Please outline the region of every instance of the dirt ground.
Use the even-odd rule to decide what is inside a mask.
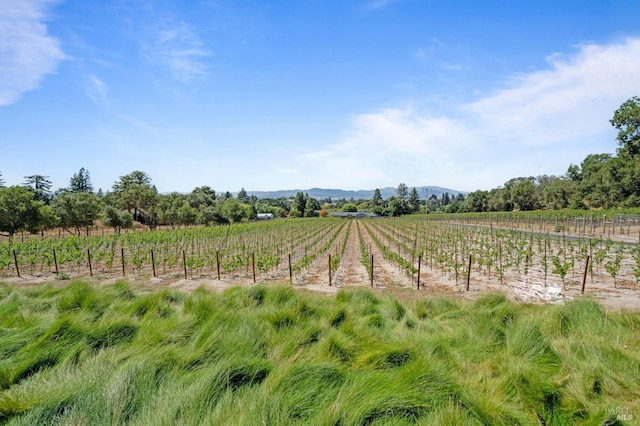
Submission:
[[[473,268],[468,278],[465,272],[456,277],[421,264],[420,289],[417,288],[418,275],[409,276],[394,263],[384,258],[382,253],[358,220],[353,220],[349,225],[344,227],[327,253],[320,256],[304,271],[293,275],[291,282],[295,288],[332,294],[343,288],[359,287],[372,288],[369,272],[361,261],[362,256],[358,228],[369,258],[373,254],[373,290],[388,292],[406,297],[421,297],[437,294],[447,294],[472,300],[488,292],[498,291],[506,293],[510,299],[524,303],[563,303],[574,298],[592,297],[610,309],[619,310],[640,311],[640,288],[629,274],[622,276],[614,287],[606,273],[595,268],[593,275],[587,277],[584,295],[581,294],[582,276],[570,275],[566,278],[565,285],[549,272],[546,279],[542,270],[514,271],[508,272],[501,278],[492,273],[488,275]],[[146,274],[128,274],[126,278],[144,289],[166,288],[190,291],[202,286],[221,291],[232,286],[249,286],[254,284],[252,273],[248,272],[229,276],[222,276],[220,281],[214,275],[184,278],[181,274],[164,275],[154,278]],[[56,280],[54,274],[44,274],[40,276],[5,277],[0,281],[15,284],[35,285],[47,282],[54,282],[64,286],[65,280]],[[289,282],[289,270],[283,260],[278,268],[268,273],[257,276],[256,283],[271,284]],[[329,279],[328,254],[339,254],[348,231],[346,246],[338,268],[332,275],[330,286]],[[98,275],[92,278],[82,277],[100,284],[113,284],[123,277]],[[465,290],[469,278],[469,291]]]

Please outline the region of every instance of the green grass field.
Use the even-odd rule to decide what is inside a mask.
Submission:
[[[398,297],[362,289],[342,290],[335,296],[311,294],[283,286],[236,287],[219,294],[201,288],[190,294],[166,290],[144,291],[125,281],[103,287],[75,280],[62,288],[59,283],[35,287],[0,284],[0,424],[111,425],[115,424],[152,425],[264,425],[402,425],[406,424],[481,425],[635,424],[640,418],[640,313],[609,312],[590,299],[580,299],[563,306],[537,306],[513,304],[500,294],[490,294],[472,302],[442,297]]]

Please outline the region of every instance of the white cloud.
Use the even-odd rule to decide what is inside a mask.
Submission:
[[[467,148],[471,139],[468,130],[458,122],[444,117],[430,117],[418,113],[411,108],[389,109],[375,113],[359,115],[353,119],[352,126],[339,144],[329,146],[326,150],[310,153],[302,157],[300,170],[313,170],[314,174],[323,180],[315,185],[357,188],[371,188],[377,186],[386,186],[393,182],[420,175],[425,176],[425,171],[435,167],[442,170],[455,168],[455,152]],[[300,179],[304,181],[306,177],[301,173]],[[428,174],[434,173],[431,169]]]
[[[579,163],[587,154],[597,152],[613,152],[615,148],[615,134],[608,121],[617,107],[627,99],[640,93],[640,39],[630,38],[615,44],[579,46],[575,55],[553,55],[549,57],[547,69],[517,76],[507,83],[503,89],[476,101],[455,107],[456,115],[440,115],[411,108],[392,108],[356,116],[341,141],[322,150],[299,157],[297,170],[311,170],[322,179],[322,184],[356,188],[370,188],[378,186],[392,186],[398,183],[440,185],[464,190],[491,189],[514,177],[564,172],[570,163]],[[311,181],[311,175],[300,172],[301,179]]]
[[[108,99],[108,86],[99,78],[93,75],[89,76],[89,81],[86,88],[86,92],[89,97],[98,105],[103,106],[107,103]]]
[[[508,87],[465,107],[495,137],[521,144],[543,146],[558,142],[568,143],[595,135],[610,127],[608,121],[614,111],[623,101],[640,92],[640,39],[627,39],[619,44],[599,45],[592,44],[581,46],[576,54],[568,56],[555,54],[548,58],[549,69],[521,75],[513,79]]]
[[[202,40],[190,26],[183,22],[176,23],[166,22],[162,28],[155,35],[156,39],[152,49],[159,56],[159,60],[168,66],[175,78],[185,83],[206,75],[207,67],[204,59],[213,53],[204,48]]]
[[[53,72],[65,56],[60,47],[58,40],[48,34],[45,22],[47,18],[46,13],[53,2],[49,0],[3,0],[0,11],[0,106],[7,105],[17,102],[23,93],[37,88],[46,74]]]

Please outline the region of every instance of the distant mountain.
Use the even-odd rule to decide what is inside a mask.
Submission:
[[[367,190],[356,190],[358,191],[335,189],[312,188],[304,190],[299,189],[271,191],[247,191],[248,195],[252,195],[258,198],[293,198],[299,192],[320,200],[330,198],[333,200],[344,199],[348,200],[352,198],[355,200],[366,199],[372,199],[375,189]],[[429,198],[433,195],[439,198],[445,193],[449,193],[449,195],[454,196],[461,193],[466,195],[466,192],[435,186],[422,186],[416,188],[421,199],[425,198],[428,193]],[[383,200],[396,195],[396,187],[386,187],[380,189]],[[408,186],[410,192],[412,186]]]

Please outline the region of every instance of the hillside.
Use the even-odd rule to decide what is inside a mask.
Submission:
[[[310,189],[300,189],[269,191],[247,191],[248,194],[261,198],[271,198],[275,199],[283,197],[286,198],[294,197],[299,192],[306,194],[310,197],[321,199],[329,198],[334,199],[371,199],[374,193],[375,189],[365,190],[348,190],[336,189],[312,188]],[[429,196],[434,195],[439,198],[445,193],[452,195],[456,195],[460,193],[467,194],[462,191],[434,186],[421,186],[416,188],[421,198],[424,198],[428,191]],[[396,187],[379,188],[383,199],[396,195]]]

